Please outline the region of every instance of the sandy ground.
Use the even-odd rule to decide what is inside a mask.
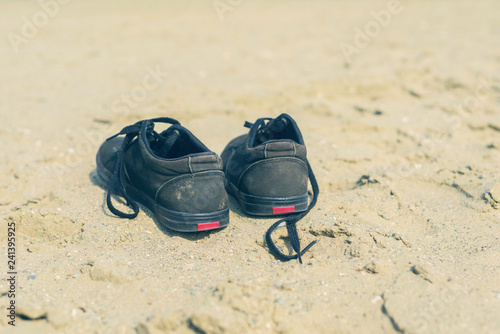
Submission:
[[[0,6],[0,78],[0,160],[1,266],[0,333],[414,333],[498,333],[500,329],[500,31],[499,1],[402,1],[397,10],[378,24],[371,11],[391,13],[387,1],[173,1],[73,1],[53,7],[49,17],[36,1],[1,1]],[[134,221],[112,217],[103,205],[104,192],[96,178],[94,156],[102,140],[140,119],[162,116],[176,117],[214,151],[220,153],[230,139],[244,132],[243,121],[288,112],[298,121],[308,146],[309,158],[322,190],[317,207],[299,224],[302,243],[320,240],[304,257],[305,263],[276,261],[268,252],[262,236],[274,220],[247,217],[232,198],[230,226],[222,231],[189,235],[164,230],[143,211]],[[7,225],[16,222],[17,254],[16,328],[7,325]],[[289,244],[281,231],[283,248]]]

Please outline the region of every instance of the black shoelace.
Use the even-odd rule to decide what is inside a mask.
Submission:
[[[312,247],[317,241],[314,241],[309,244],[301,251],[300,241],[297,230],[296,224],[312,210],[315,205],[316,205],[319,193],[319,187],[316,178],[308,161],[306,159],[308,170],[308,175],[313,191],[313,198],[306,211],[291,215],[278,221],[271,226],[266,233],[265,237],[270,253],[277,258],[283,261],[298,259],[302,265],[302,255]],[[269,118],[263,118],[256,121],[256,124],[260,127],[257,134],[257,140],[261,143],[271,139],[273,131],[281,131],[286,125],[286,120],[282,119],[283,122],[276,123],[272,122],[264,123],[273,119]],[[286,223],[287,230],[291,245],[296,254],[292,255],[285,254],[277,247],[272,238],[272,234],[282,223]],[[245,121],[245,127],[252,127],[254,124]]]
[[[319,188],[314,174],[308,160],[307,162],[308,172],[309,180],[310,180],[313,192],[313,198],[306,211],[291,215],[278,221],[271,226],[266,233],[266,242],[271,253],[273,255],[280,260],[287,261],[297,258],[302,265],[302,255],[314,245],[317,241],[313,241],[302,250],[301,251],[300,241],[297,230],[296,223],[308,214],[316,204],[319,193]],[[287,255],[280,251],[272,239],[272,233],[284,222],[286,222],[286,226],[292,247],[296,254],[292,255]]]
[[[107,139],[109,140],[121,135],[126,135],[118,152],[113,174],[109,182],[106,201],[110,211],[118,217],[132,219],[138,215],[139,211],[139,206],[126,192],[123,181],[125,178],[125,172],[123,166],[123,160],[124,154],[134,138],[143,132],[150,135],[155,139],[164,141],[161,154],[165,154],[166,155],[179,136],[179,132],[176,130],[173,131],[173,135],[166,137],[162,136],[153,130],[155,122],[159,122],[173,124],[180,124],[178,121],[167,117],[162,117],[140,121],[124,128],[117,134]],[[112,193],[126,200],[126,204],[134,213],[128,213],[121,211],[114,206],[111,199]]]

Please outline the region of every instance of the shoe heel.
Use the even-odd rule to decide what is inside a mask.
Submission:
[[[244,212],[251,215],[264,216],[282,215],[300,212],[307,210],[308,204],[308,196],[307,192],[303,195],[283,198],[274,198],[254,196],[238,192],[238,199]]]
[[[180,232],[196,232],[212,230],[227,227],[229,223],[229,209],[227,209],[211,213],[196,214],[179,212],[172,211],[164,208],[156,204],[156,216],[159,222],[168,228]]]

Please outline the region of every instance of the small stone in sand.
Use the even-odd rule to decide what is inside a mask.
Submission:
[[[500,203],[500,183],[496,183],[490,190],[489,192],[490,192],[491,197],[495,202]]]
[[[415,264],[411,269],[414,274],[419,275],[423,275],[428,274],[428,272],[422,265],[418,264]]]

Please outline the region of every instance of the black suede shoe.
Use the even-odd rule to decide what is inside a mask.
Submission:
[[[272,225],[266,234],[266,241],[272,254],[283,261],[298,258],[301,263],[301,255],[315,243],[313,242],[301,251],[300,244],[295,224],[313,208],[317,200],[319,189],[314,175],[306,157],[306,148],[301,133],[292,117],[285,113],[276,118],[260,118],[254,124],[246,122],[244,126],[250,128],[249,133],[236,138],[229,143],[222,154],[224,169],[229,188],[240,203],[244,212],[253,215],[277,215],[290,214],[287,218],[281,220]],[[285,255],[276,247],[271,237],[272,232],[285,221],[293,249],[298,253],[294,255]],[[313,188],[313,198],[310,204],[308,201],[308,178]]]
[[[123,218],[135,218],[140,210],[136,202],[142,203],[153,212],[158,221],[172,230],[184,232],[194,232],[222,228],[229,224],[229,211],[227,194],[225,190],[221,158],[209,149],[188,130],[180,125],[178,121],[168,118],[157,118],[141,121],[127,127],[101,145],[96,157],[98,175],[109,184],[107,195],[107,206],[112,213]],[[133,212],[128,213],[117,210],[110,199],[112,194],[122,197]],[[174,124],[160,134],[154,131],[155,122]],[[118,135],[126,135],[120,139]]]

